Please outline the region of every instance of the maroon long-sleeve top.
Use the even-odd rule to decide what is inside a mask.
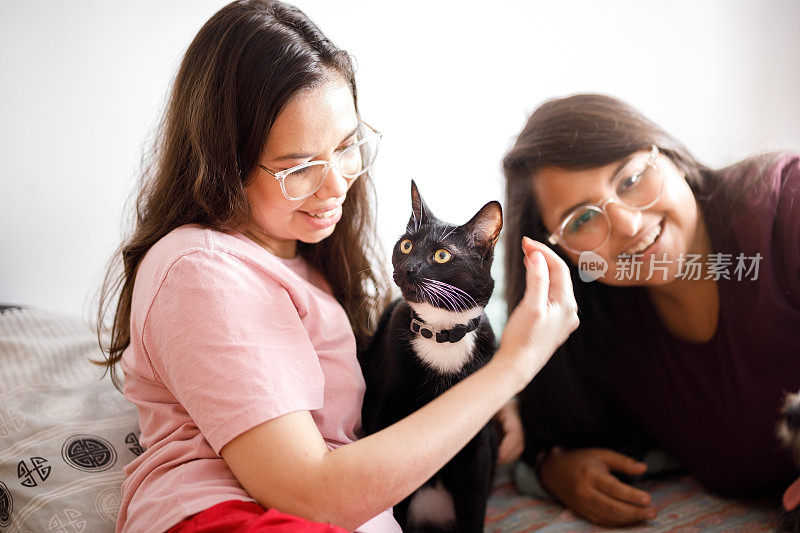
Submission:
[[[704,485],[720,493],[742,494],[770,488],[784,487],[798,476],[798,470],[776,436],[775,429],[785,393],[800,390],[800,156],[788,156],[759,174],[730,219],[715,219],[713,207],[705,211],[707,221],[715,237],[714,252],[731,254],[730,279],[719,279],[719,319],[716,334],[706,343],[689,343],[672,336],[660,322],[644,290],[640,290],[632,311],[619,314],[628,333],[614,364],[616,374],[614,393],[622,406]],[[739,253],[748,258],[761,256],[756,280],[751,272],[740,281],[735,270]]]

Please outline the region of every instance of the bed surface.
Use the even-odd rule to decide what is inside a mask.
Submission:
[[[109,379],[98,380],[103,371],[86,361],[100,356],[92,329],[78,318],[32,309],[0,309],[0,532],[55,531],[113,532],[118,510],[123,467],[140,453],[136,410],[112,386]],[[773,531],[779,503],[776,497],[750,500],[723,499],[709,494],[687,475],[643,482],[638,485],[649,492],[659,513],[656,520],[624,531]],[[553,502],[523,496],[515,489],[507,468],[498,471],[487,514],[486,532],[565,531],[602,531]]]
[[[513,485],[508,469],[503,469],[498,473],[488,507],[485,531],[495,533],[539,531],[546,532],[630,531],[643,532],[758,532],[774,530],[779,509],[777,496],[743,500],[727,499],[710,494],[689,476],[679,475],[637,483],[637,487],[650,493],[655,507],[658,511],[658,518],[635,527],[611,529],[595,526],[585,521],[555,502],[530,498],[519,493]]]

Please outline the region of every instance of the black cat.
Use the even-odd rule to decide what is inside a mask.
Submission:
[[[364,431],[368,434],[378,431],[409,415],[488,362],[494,353],[495,336],[483,310],[495,285],[490,273],[494,248],[502,227],[502,212],[499,202],[489,202],[466,224],[459,226],[441,221],[435,217],[420,196],[416,185],[411,181],[412,215],[404,234],[395,245],[393,253],[394,279],[404,298],[395,300],[382,315],[375,335],[361,362],[367,386],[362,413]],[[497,452],[497,433],[491,423],[486,425],[455,457],[421,487],[394,508],[395,517],[405,532],[439,531],[482,532]]]

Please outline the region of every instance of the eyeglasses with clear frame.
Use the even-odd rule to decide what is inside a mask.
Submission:
[[[273,171],[261,164],[257,165],[280,182],[282,192],[288,200],[300,200],[312,195],[320,189],[332,167],[336,166],[342,176],[349,180],[354,180],[368,171],[374,163],[382,133],[359,119],[358,137],[356,141],[340,150],[332,160],[328,161],[315,160],[303,163],[281,171]]]
[[[614,193],[596,203],[582,205],[572,210],[563,220],[556,231],[550,234],[546,239],[553,245],[557,244],[575,253],[598,250],[607,240],[611,231],[611,222],[607,213],[607,206],[612,203],[631,210],[640,211],[646,210],[657,203],[663,190],[663,178],[656,164],[656,159],[659,153],[657,146],[653,145],[650,151],[631,159],[611,182]]]

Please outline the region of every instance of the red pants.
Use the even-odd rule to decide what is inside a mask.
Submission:
[[[256,503],[234,500],[230,500],[213,506],[197,514],[191,516],[169,529],[167,533],[254,533],[258,532],[281,533],[347,533],[344,529],[332,525],[313,522],[291,515],[285,514],[273,509],[265,510]]]

